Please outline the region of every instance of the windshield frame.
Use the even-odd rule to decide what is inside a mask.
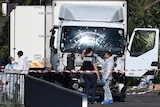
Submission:
[[[85,48],[89,47],[93,48],[95,52],[100,53],[105,53],[103,52],[110,50],[108,51],[112,51],[112,53],[117,54],[124,54],[124,34],[125,36],[124,31],[124,29],[120,28],[116,28],[104,27],[100,26],[102,27],[81,26],[64,26],[61,28],[61,32],[62,31],[60,35],[61,35],[60,44],[60,48],[61,52],[76,53],[81,53],[83,49],[87,49]],[[103,28],[105,30],[103,31],[108,30],[117,30],[116,34],[118,34],[120,35],[116,37],[118,38],[116,42],[118,42],[118,46],[116,46],[118,50],[119,47],[119,50],[118,51],[114,51],[114,50],[110,48],[105,49],[101,48],[104,46],[102,44],[100,49],[99,49],[97,45],[97,47],[93,46],[87,46],[79,49],[79,47],[78,46],[74,46],[74,49],[72,50],[68,48],[67,51],[64,47],[66,43],[65,42],[65,41],[69,40],[68,41],[67,43],[69,44],[69,43],[74,41],[73,39],[72,41],[73,37],[72,39],[68,40],[68,38],[70,36],[66,36],[68,31],[69,32],[71,32],[66,30],[65,32],[66,27],[67,29],[72,28],[73,31],[75,31],[76,27],[78,32],[78,28],[80,30],[79,33],[80,36],[81,34],[81,38],[83,33],[85,34],[89,33],[89,35],[90,37],[94,35],[97,35],[94,37],[96,38],[98,37],[95,37],[99,35],[100,37],[99,38],[99,39],[103,39],[102,36],[101,37],[99,32],[99,34],[98,35],[95,29],[100,30],[101,28],[101,33]],[[92,32],[82,32],[85,28],[85,30],[88,29],[92,29]],[[107,43],[106,41],[110,42],[111,41],[107,40],[103,43],[105,46],[105,43]],[[72,46],[75,44],[71,43],[70,46]],[[95,43],[99,42],[95,40]],[[110,39],[112,38],[110,35]],[[94,33],[93,31],[94,29]],[[84,38],[83,40],[85,40]],[[67,46],[69,46],[68,44]]]

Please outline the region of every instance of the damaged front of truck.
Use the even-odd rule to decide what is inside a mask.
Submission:
[[[88,48],[89,47],[93,49],[95,54],[96,53],[102,57],[106,51],[110,51],[114,54],[115,58],[115,66],[114,70],[118,72],[120,71],[124,71],[124,62],[126,47],[125,41],[127,40],[126,31],[127,33],[127,5],[125,1],[117,2],[114,1],[112,6],[112,2],[107,2],[103,1],[102,3],[97,2],[82,3],[77,3],[76,1],[77,4],[72,3],[68,4],[63,4],[60,6],[59,17],[59,25],[53,27],[52,31],[58,31],[53,33],[57,35],[55,40],[56,44],[55,48],[57,49],[57,55],[58,59],[56,64],[57,66],[57,70],[60,72],[70,73],[72,74],[68,76],[73,80],[72,83],[72,88],[81,91],[81,87],[80,87],[79,83],[82,83],[81,76],[84,73],[80,69],[83,63],[83,61],[81,58],[81,54],[83,50]],[[97,62],[98,67],[101,72],[101,65]],[[58,4],[54,5],[57,6]]]
[[[59,16],[60,22],[60,24],[58,30],[57,43],[58,53],[59,59],[58,70],[79,70],[81,65],[82,65],[81,55],[80,55],[83,50],[89,47],[93,48],[94,52],[100,55],[101,56],[103,55],[105,51],[110,51],[114,54],[118,56],[118,60],[116,61],[122,61],[117,66],[117,70],[122,70],[124,69],[123,60],[125,52],[126,29],[126,23],[128,22],[124,22],[123,9],[121,6],[111,6],[89,5],[70,5],[66,4],[68,5],[62,5],[61,8]],[[75,59],[71,62],[72,60],[69,59]],[[69,58],[72,57],[74,58]]]

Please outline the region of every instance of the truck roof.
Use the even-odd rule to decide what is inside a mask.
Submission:
[[[76,20],[93,21],[98,21],[115,22],[122,22],[124,20],[124,16],[122,15],[124,15],[122,6],[113,6],[97,5],[93,5],[71,4],[63,4],[61,7],[59,15],[59,19],[62,20]]]

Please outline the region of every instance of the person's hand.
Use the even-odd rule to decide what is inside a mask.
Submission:
[[[97,58],[98,56],[99,55],[94,53],[93,56]]]
[[[85,54],[86,50],[83,50],[82,53]]]
[[[97,78],[98,82],[100,79],[100,75],[98,73]]]
[[[83,50],[81,56],[82,58],[85,54],[86,50]]]
[[[97,80],[100,81],[100,77],[98,77]]]

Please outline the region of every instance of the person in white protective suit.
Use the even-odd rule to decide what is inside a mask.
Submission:
[[[10,57],[8,59],[8,63],[5,67],[3,77],[3,83],[5,83],[5,86],[4,84],[3,89],[4,93],[6,90],[7,94],[7,99],[11,101],[12,99],[13,101],[13,97],[16,93],[15,92],[15,88],[17,87],[15,87],[18,77],[17,79],[18,75],[15,73],[17,73],[14,69],[13,71],[14,62],[13,64],[14,58]]]
[[[18,53],[17,53],[19,60],[18,58],[18,62],[17,65],[13,67],[13,69],[19,72],[20,76],[18,82],[20,86],[20,98],[19,99],[20,103],[24,104],[24,75],[27,74],[28,74],[29,70],[29,64],[27,59],[28,57],[24,55],[23,56],[23,51],[18,51]]]
[[[102,66],[102,70],[103,70],[105,71],[106,69],[106,72],[102,72],[102,81],[104,84],[103,88],[104,90],[104,100],[100,103],[103,104],[109,104],[113,103],[113,99],[110,89],[109,85],[112,79],[112,71],[114,67],[114,60],[110,51],[106,51],[104,57],[104,59],[103,59],[96,54],[92,55],[96,57],[98,61]]]
[[[20,74],[28,74],[29,70],[29,66],[27,58],[29,58],[27,56],[23,55],[23,51],[18,51],[18,53],[17,54],[19,59],[18,60],[18,64],[17,65],[13,67],[13,69],[19,71]]]

